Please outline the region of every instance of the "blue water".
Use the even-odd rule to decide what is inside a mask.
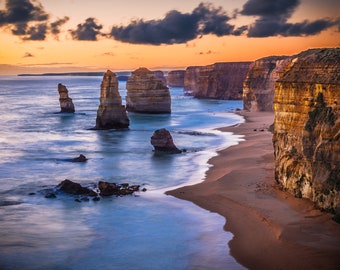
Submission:
[[[231,112],[242,107],[241,101],[198,100],[183,95],[183,88],[171,88],[172,106],[172,115],[148,115],[129,113],[130,127],[128,131],[105,130],[99,131],[89,130],[94,127],[99,100],[101,77],[26,77],[2,76],[0,81],[0,269],[195,269],[244,269],[229,255],[228,242],[233,238],[230,233],[223,231],[224,218],[199,208],[191,203],[164,195],[164,191],[177,187],[202,181],[208,167],[207,160],[216,154],[216,150],[236,144],[241,138],[231,134],[219,132],[214,128],[236,124],[244,120]],[[47,199],[38,191],[54,187],[64,179],[70,179],[85,186],[101,181],[121,183],[140,184],[148,190],[134,196],[105,198],[97,202],[74,202],[75,197],[60,195],[55,199]],[[188,151],[178,155],[154,155],[150,141],[154,130],[166,127],[171,133],[177,147]],[[76,108],[76,114],[60,114],[59,99],[57,83],[65,84]],[[66,161],[82,154],[88,158],[87,163],[74,163]],[[119,82],[120,93],[125,104],[125,82]]]

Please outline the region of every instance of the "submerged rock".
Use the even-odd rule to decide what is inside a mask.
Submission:
[[[82,154],[80,154],[79,157],[73,158],[73,160],[71,161],[76,162],[86,162],[87,160],[86,156],[85,156]]]
[[[75,108],[71,98],[68,95],[68,91],[66,87],[60,83],[58,85],[59,99],[61,111],[59,112],[64,113],[73,113],[75,112]]]
[[[94,129],[114,129],[129,128],[129,120],[124,105],[122,105],[122,100],[118,90],[118,82],[115,74],[108,69],[104,76],[101,85],[100,100],[100,104],[98,108],[96,121],[96,125]]]
[[[176,153],[181,153],[182,151],[178,149],[175,145],[173,141],[173,139],[169,131],[164,128],[162,129],[156,130],[153,134],[151,138],[151,143],[154,147],[154,151],[157,152]]]
[[[170,92],[168,88],[162,81],[162,80],[156,77],[153,72],[145,68],[139,68],[133,72],[126,85],[127,91],[126,101],[126,105],[127,111],[142,113],[152,113],[156,114],[161,113],[171,113],[171,101]]]

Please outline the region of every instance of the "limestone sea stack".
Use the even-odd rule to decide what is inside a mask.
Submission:
[[[167,84],[168,86],[177,87],[184,87],[184,82],[185,70],[172,70],[174,71],[170,71],[167,76]]]
[[[155,70],[157,71],[153,71],[153,73],[155,76],[157,78],[162,81],[164,85],[167,85],[167,80],[165,76],[164,77],[164,72],[160,70]]]
[[[184,85],[186,94],[190,93],[197,98],[205,98],[229,100],[235,100],[242,99],[243,87],[243,82],[250,67],[251,62],[224,62],[211,65],[199,67],[188,67],[185,74]]]
[[[96,125],[94,129],[121,129],[129,127],[129,120],[124,105],[122,105],[122,100],[118,90],[118,82],[116,76],[117,75],[108,69],[104,75],[101,85],[100,98],[100,104],[98,108],[96,121]]]
[[[126,103],[126,107],[127,111],[142,113],[151,113],[155,114],[162,113],[171,113],[171,101],[170,92],[168,88],[163,82],[154,75],[154,73],[146,68],[140,68],[134,71],[133,71],[126,85],[127,90]]]
[[[73,113],[75,112],[75,108],[71,98],[68,95],[68,90],[65,86],[60,83],[58,85],[59,99],[61,111],[59,112],[64,113]]]
[[[276,83],[274,99],[274,132],[273,139],[275,159],[275,177],[277,182],[286,190],[298,197],[307,198],[314,202],[318,208],[332,212],[340,212],[340,48],[330,48],[328,49],[315,49],[306,51],[299,54],[286,67],[287,71]]]
[[[182,151],[178,149],[175,145],[173,141],[173,139],[170,133],[167,129],[163,128],[163,129],[156,130],[153,134],[151,138],[151,143],[154,147],[154,151],[157,152],[162,152],[175,154],[177,153],[181,153]]]
[[[275,83],[283,73],[282,70],[287,64],[291,59],[291,57],[285,56],[271,56],[256,60],[251,66],[244,81],[243,86],[243,109],[250,111],[273,111],[273,103],[274,97]]]

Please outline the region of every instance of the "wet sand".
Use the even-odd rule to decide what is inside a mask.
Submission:
[[[310,201],[296,198],[285,192],[280,190],[274,179],[274,160],[272,142],[272,133],[267,129],[273,122],[273,113],[262,112],[258,113],[240,112],[246,119],[245,123],[235,126],[224,128],[220,130],[244,135],[245,140],[236,145],[220,151],[218,156],[212,158],[209,162],[212,166],[207,173],[204,182],[191,186],[187,186],[167,192],[167,194],[190,201],[207,210],[218,213],[226,218],[226,223],[224,229],[233,233],[235,237],[229,243],[231,255],[241,264],[250,269],[340,269],[340,225],[331,220],[332,215],[316,210]]]

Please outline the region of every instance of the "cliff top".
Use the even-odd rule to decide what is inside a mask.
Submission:
[[[340,48],[324,48],[320,49],[312,49],[304,51],[292,58],[292,66],[277,82],[298,82],[313,83],[336,84],[340,84]]]

